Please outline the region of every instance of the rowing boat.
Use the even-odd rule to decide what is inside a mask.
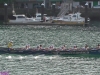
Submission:
[[[56,55],[61,55],[74,54],[100,54],[100,49],[95,48],[91,48],[87,50],[85,49],[76,49],[78,50],[72,49],[63,49],[65,50],[59,49],[55,49],[57,48],[51,49],[39,49],[31,48],[27,49],[23,48],[17,48],[9,49],[4,47],[0,47],[0,53],[9,53],[13,54],[11,53],[16,54],[49,54],[47,55],[51,54]]]

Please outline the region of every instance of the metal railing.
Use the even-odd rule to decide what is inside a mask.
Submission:
[[[65,15],[68,11],[68,7],[67,3],[62,3],[61,5],[61,9],[57,16],[60,17]]]

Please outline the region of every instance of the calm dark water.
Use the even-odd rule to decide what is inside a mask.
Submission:
[[[13,26],[15,25],[10,26],[6,26],[0,25],[0,45],[6,47],[9,40],[13,40],[14,44],[13,48],[18,47],[25,47],[26,44],[30,44],[31,47],[35,47],[42,43],[43,47],[48,47],[52,45],[55,47],[60,47],[63,45],[67,45],[68,48],[70,48],[76,45],[79,47],[84,47],[85,44],[87,44],[91,47],[96,47],[97,44],[100,43],[100,23],[98,22],[91,22],[90,26],[89,27],[75,26],[34,26],[30,25],[24,26],[25,25],[18,26],[20,25]],[[0,54],[0,70],[1,72],[6,71],[8,71],[10,75],[100,75],[100,56],[90,55],[77,55],[79,56],[73,55],[68,55],[64,56],[56,55],[25,55],[7,54]]]

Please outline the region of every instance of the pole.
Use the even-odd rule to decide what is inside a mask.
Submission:
[[[48,9],[49,7],[49,0],[44,0],[44,8]]]
[[[53,17],[57,16],[55,14],[55,4],[52,4],[52,13]]]
[[[44,0],[44,9],[46,6],[46,0]]]
[[[44,17],[44,4],[42,2],[41,7],[41,21],[43,21]]]
[[[8,6],[6,2],[4,5],[5,14],[4,12],[4,21],[6,25],[8,21],[8,17],[7,6]]]
[[[73,4],[73,0],[72,1],[72,14],[74,11],[73,12],[74,9]]]
[[[88,26],[88,20],[87,22],[88,18],[88,3],[86,3],[85,6],[85,26]]]
[[[12,4],[12,11],[13,15],[16,15],[14,8],[14,1]]]

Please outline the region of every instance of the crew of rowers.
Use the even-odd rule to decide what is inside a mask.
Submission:
[[[43,49],[48,50],[54,50],[52,49],[59,50],[67,50],[65,49],[70,50],[78,50],[80,49],[76,46],[75,46],[72,48],[68,48],[64,45],[60,48],[55,48],[52,46],[51,46],[48,48],[43,48],[42,45],[39,45],[39,47],[38,45],[36,49],[39,50]],[[11,49],[12,49],[13,43],[13,41],[10,41],[8,44],[8,48]],[[83,49],[82,47],[83,51],[85,49],[86,50],[90,49],[88,45],[86,43]],[[26,45],[25,47],[25,51],[26,50],[30,49],[30,45]],[[100,49],[100,44],[98,44],[97,47],[97,49]]]
[[[48,47],[50,48],[43,48],[42,45],[40,45],[35,48],[38,50],[43,50],[41,49],[48,50],[78,50],[81,48],[79,48],[76,46],[77,45],[73,46],[73,48],[67,48],[66,45],[64,45],[60,48],[56,48],[53,46]],[[80,49],[82,50],[89,50],[90,48],[86,43],[85,46],[83,48]],[[30,45],[26,45],[25,49],[28,50],[26,49],[30,49]],[[100,49],[100,44],[98,44],[97,47],[97,49]]]

